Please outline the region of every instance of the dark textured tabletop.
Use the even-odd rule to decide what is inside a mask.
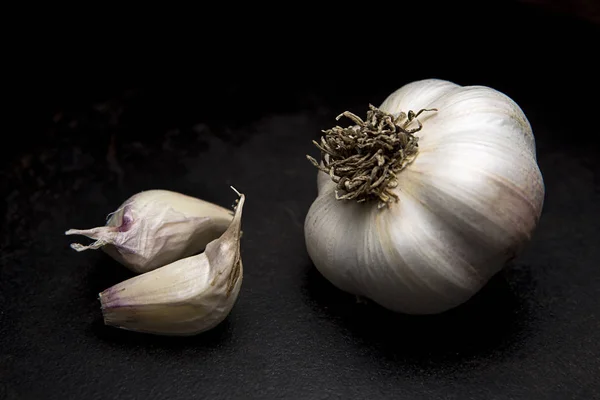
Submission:
[[[288,46],[277,46],[274,40],[249,53],[229,55],[228,62],[178,74],[173,57],[168,76],[157,67],[152,78],[132,79],[116,74],[102,80],[99,68],[80,78],[70,74],[86,63],[61,62],[62,74],[43,73],[20,93],[12,142],[2,144],[0,240],[0,399],[9,399],[437,399],[600,399],[600,171],[597,116],[600,108],[597,92],[599,63],[592,49],[599,45],[599,25],[522,6],[488,12],[502,14],[491,23],[469,15],[445,21],[441,13],[433,40],[386,40],[384,33],[366,35],[356,48],[310,38],[287,40]],[[304,154],[317,155],[311,142],[345,109],[363,115],[369,103],[377,105],[400,85],[422,78],[444,78],[462,85],[483,84],[507,93],[523,108],[536,134],[538,161],[547,187],[544,210],[533,239],[524,252],[467,303],[442,315],[419,317],[393,314],[336,289],[318,273],[305,250],[303,220],[316,194],[316,174]],[[235,199],[231,184],[246,194],[242,246],[244,279],[239,298],[229,317],[214,330],[191,338],[167,338],[128,332],[103,325],[97,293],[133,275],[102,252],[75,253],[64,230],[96,226],[127,197],[142,190],[161,188],[182,192],[228,207]],[[280,49],[277,57],[264,48]]]

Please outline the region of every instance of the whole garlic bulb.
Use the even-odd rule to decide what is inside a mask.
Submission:
[[[428,79],[407,84],[390,95],[378,108],[372,107],[365,121],[350,113],[342,114],[356,121],[354,127],[330,129],[317,145],[321,150],[322,158],[320,162],[308,157],[318,168],[318,196],[310,208],[305,221],[305,239],[309,255],[322,275],[340,289],[372,300],[393,311],[412,314],[429,314],[442,312],[464,303],[483,287],[509,260],[519,254],[532,235],[541,214],[545,192],[543,179],[537,163],[534,137],[529,123],[519,106],[507,96],[491,88],[480,86],[461,86],[444,80]]]

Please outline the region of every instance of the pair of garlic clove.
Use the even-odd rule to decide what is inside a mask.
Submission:
[[[100,248],[116,260],[133,271],[141,274],[107,289],[99,295],[105,324],[128,330],[154,334],[179,336],[194,335],[212,329],[225,319],[236,302],[242,282],[243,268],[240,254],[241,220],[245,196],[237,192],[239,196],[233,215],[229,210],[208,202],[176,192],[161,190],[149,190],[132,196],[111,215],[106,226],[85,230],[67,230],[66,235],[80,234],[97,240],[87,247],[76,243],[70,246],[77,251]]]

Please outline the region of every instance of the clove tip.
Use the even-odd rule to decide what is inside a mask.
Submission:
[[[240,197],[244,196],[243,195],[243,194],[240,193],[235,187],[231,186],[229,187]]]

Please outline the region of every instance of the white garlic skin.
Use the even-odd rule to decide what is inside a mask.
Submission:
[[[127,330],[158,335],[175,336],[191,336],[207,331],[217,326],[228,316],[238,297],[243,278],[243,267],[240,251],[242,212],[246,196],[240,195],[234,219],[223,235],[207,244],[205,251],[200,254],[179,260],[149,272],[136,276],[105,290],[99,295],[105,324]]]
[[[320,170],[317,178],[318,196],[310,208],[305,221],[305,239],[309,256],[322,275],[341,290],[368,298],[392,311],[410,314],[435,314],[451,309],[465,302],[481,289],[508,261],[519,254],[530,239],[542,212],[545,190],[542,176],[537,164],[534,136],[530,124],[519,106],[507,96],[491,88],[480,86],[461,86],[435,78],[407,84],[390,95],[379,108],[396,116],[402,111],[436,108],[437,112],[425,112],[418,118],[424,127],[414,135],[419,137],[419,152],[414,161],[397,175],[398,186],[393,190],[400,200],[378,210],[377,202],[360,203],[335,199],[336,184]]]
[[[100,248],[129,269],[137,273],[144,273],[202,251],[208,243],[222,235],[231,223],[233,216],[231,211],[212,203],[176,192],[165,190],[147,190],[131,196],[110,217],[105,226],[86,230],[71,229],[65,233],[69,235],[83,235],[97,240],[93,244],[86,246],[75,243],[70,246],[77,251]]]

